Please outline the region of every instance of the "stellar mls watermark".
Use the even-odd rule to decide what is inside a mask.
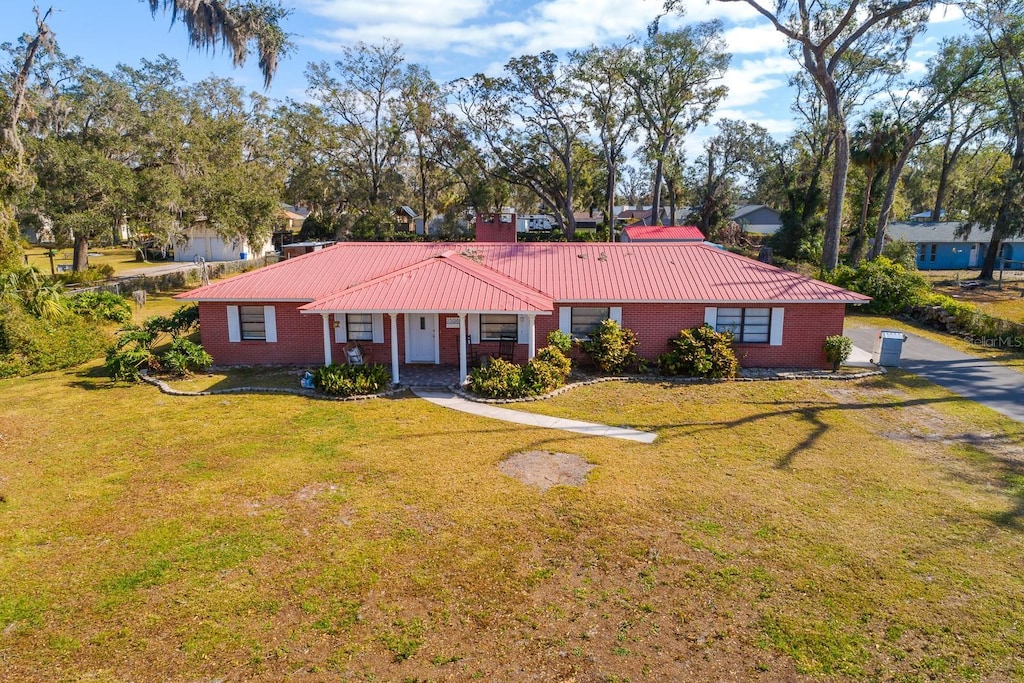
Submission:
[[[976,345],[992,348],[1024,348],[1024,338],[1014,336],[984,337],[972,335],[968,335],[963,338],[969,342]]]

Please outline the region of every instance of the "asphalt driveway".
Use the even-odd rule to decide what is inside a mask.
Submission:
[[[942,344],[907,332],[907,341],[903,344],[900,368],[918,375],[959,395],[982,404],[1018,421],[1024,422],[1024,374],[996,363],[960,352]],[[858,327],[848,326],[844,333],[853,340],[855,346],[868,351],[872,350],[880,328]]]

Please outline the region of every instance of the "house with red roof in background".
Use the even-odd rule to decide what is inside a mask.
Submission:
[[[639,356],[652,361],[668,350],[668,341],[682,330],[706,324],[735,333],[734,349],[745,367],[827,368],[823,347],[825,337],[842,333],[846,304],[865,304],[870,298],[699,242],[565,243],[516,243],[515,220],[498,215],[477,217],[478,235],[494,241],[470,243],[341,243],[177,295],[178,299],[199,302],[201,343],[219,365],[254,364],[326,365],[344,360],[347,346],[358,343],[366,361],[390,364],[394,383],[399,384],[402,364],[438,364],[458,367],[464,381],[471,349],[485,355],[512,341],[514,362],[526,362],[556,329],[584,339],[603,319],[613,319],[637,335]]]
[[[703,242],[705,238],[704,234],[696,226],[654,226],[638,224],[628,226],[622,229],[621,242]]]

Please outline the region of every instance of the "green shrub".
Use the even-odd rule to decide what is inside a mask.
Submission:
[[[213,362],[212,356],[204,350],[202,346],[185,338],[175,338],[169,349],[159,356],[159,364],[164,371],[181,376],[186,376],[207,369]]]
[[[368,395],[378,393],[386,387],[390,379],[390,372],[386,366],[379,364],[371,364],[359,366],[340,364],[332,364],[328,366],[318,368],[313,374],[315,387],[324,393],[332,395],[343,396]]]
[[[682,376],[712,378],[721,378],[737,376],[739,369],[739,364],[732,346],[733,336],[731,332],[718,332],[706,324],[700,327],[680,331],[678,336],[669,340],[670,351],[658,357],[659,372],[668,376]]]
[[[479,395],[494,398],[518,398],[528,394],[524,385],[523,368],[511,362],[498,358],[492,358],[485,367],[476,368],[470,373],[469,382],[471,390]]]
[[[902,266],[909,271],[916,271],[916,245],[903,239],[898,239],[886,243],[883,249],[882,255],[894,262]]]
[[[153,361],[154,355],[149,348],[142,346],[134,346],[122,348],[114,345],[107,349],[104,367],[106,374],[116,381],[124,381],[129,382],[138,381],[141,371],[149,367]]]
[[[100,355],[109,338],[106,333],[94,323],[77,316],[55,319],[37,317],[31,314],[19,303],[12,301],[0,301],[0,377],[23,375],[77,366]]]
[[[852,340],[848,337],[840,335],[834,335],[826,337],[824,344],[824,350],[826,358],[831,365],[834,372],[837,372],[842,364],[848,359],[852,351],[853,345]]]
[[[56,276],[56,279],[66,284],[90,284],[112,278],[114,275],[114,268],[109,264],[89,265],[85,270],[60,273]]]
[[[529,395],[545,394],[563,385],[571,373],[571,360],[558,349],[552,346],[540,350],[522,369],[522,386]]]
[[[154,316],[147,319],[143,324],[145,328],[156,336],[166,334],[176,338],[189,334],[197,328],[199,322],[198,303],[182,305],[168,316]]]
[[[844,288],[873,297],[873,302],[863,307],[865,311],[889,314],[897,313],[914,304],[930,291],[930,285],[922,276],[885,257],[882,256],[874,260],[864,262],[856,269],[845,266],[838,266],[829,276],[830,282]]]
[[[200,345],[186,339],[185,335],[191,333],[198,323],[198,305],[192,304],[180,307],[169,316],[152,316],[141,325],[128,324],[122,327],[114,344],[107,350],[105,368],[111,379],[123,381],[138,381],[141,370],[146,368],[156,371],[164,371],[181,376],[206,369],[212,364],[213,359]],[[171,337],[170,347],[160,355],[153,350],[162,343],[164,334]]]
[[[479,395],[491,398],[519,398],[547,393],[563,385],[571,372],[571,360],[556,347],[551,346],[541,349],[526,365],[522,366],[500,359],[491,359],[487,366],[475,369],[470,373],[469,380],[470,389]]]
[[[571,353],[573,342],[572,336],[560,330],[556,329],[549,333],[547,339],[548,346],[555,348],[560,351],[563,355],[567,356]]]
[[[595,366],[603,372],[610,373],[620,372],[636,361],[636,357],[632,350],[638,343],[634,333],[629,329],[621,327],[616,321],[609,319],[604,319],[582,344],[584,351],[589,355]]]
[[[82,292],[68,297],[68,305],[71,311],[78,315],[91,318],[124,324],[130,322],[132,318],[131,308],[127,300],[122,296],[109,292]]]

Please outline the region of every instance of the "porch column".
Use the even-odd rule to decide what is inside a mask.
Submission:
[[[395,385],[400,384],[399,367],[399,354],[398,343],[397,320],[397,313],[393,312],[389,312],[390,320],[391,344],[392,378]]]
[[[332,361],[332,349],[331,344],[332,340],[330,318],[330,314],[326,313],[322,313],[323,325],[324,354],[325,360],[325,366],[331,365]]]
[[[536,352],[536,341],[535,336],[536,332],[535,321],[536,316],[533,314],[528,314],[528,359],[534,359]]]
[[[467,376],[467,349],[466,334],[467,314],[459,314],[459,361],[460,385],[466,382]]]

